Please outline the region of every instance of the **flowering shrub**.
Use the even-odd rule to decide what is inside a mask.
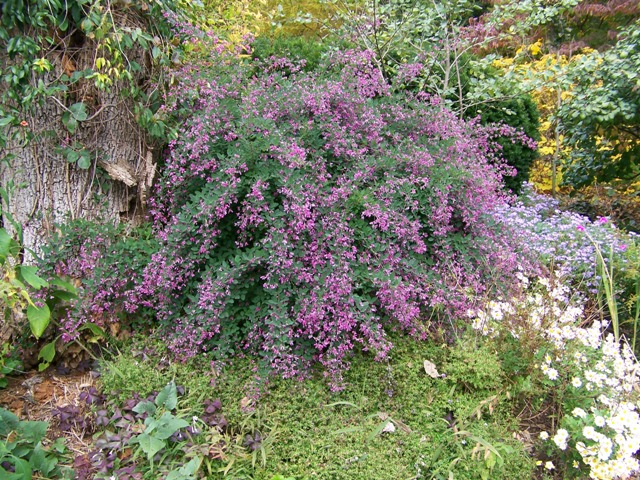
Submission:
[[[143,280],[135,290],[140,304],[153,309],[161,323],[173,332],[172,349],[184,358],[206,350],[223,357],[243,349],[260,354],[263,368],[290,377],[302,375],[311,361],[319,361],[339,387],[341,370],[348,366],[348,355],[357,345],[383,359],[391,346],[383,329],[386,325],[420,336],[426,332],[429,317],[439,311],[465,311],[473,301],[474,294],[487,288],[492,272],[507,273],[516,262],[508,247],[498,240],[486,213],[504,201],[499,182],[509,168],[501,166],[493,135],[510,133],[517,142],[527,139],[507,127],[485,127],[461,121],[427,96],[398,93],[384,81],[368,53],[349,51],[328,61],[323,73],[306,73],[282,58],[262,66],[263,75],[248,77],[249,68],[236,62],[220,48],[215,49],[210,60],[179,70],[166,112],[183,120],[178,140],[173,141],[153,201],[152,215],[161,246],[145,270]]]
[[[70,301],[60,320],[65,341],[77,337],[79,328],[88,323],[93,323],[102,327],[123,320],[126,315],[134,311],[139,320],[146,317],[145,312],[137,306],[133,290],[153,252],[157,250],[157,242],[148,227],[140,227],[129,232],[122,225],[117,227],[109,224],[100,225],[84,220],[77,220],[62,227],[49,244],[44,247],[44,255],[39,267],[45,276],[55,275],[74,280],[79,283],[78,296],[66,298]],[[43,299],[49,294],[45,288],[42,292]]]
[[[580,295],[569,296],[570,289],[558,278],[553,281],[540,277],[523,299],[489,303],[484,309],[472,312],[474,328],[488,335],[510,335],[519,339],[537,361],[538,381],[555,407],[559,421],[553,436],[544,430],[540,435],[550,453],[555,454],[566,468],[564,478],[577,477],[587,472],[594,479],[625,478],[640,468],[640,464],[633,454],[640,448],[640,417],[637,412],[640,367],[630,347],[625,343],[616,342],[613,335],[606,333],[605,326],[599,320],[583,327],[583,299]],[[552,461],[544,464],[549,469],[556,468]]]

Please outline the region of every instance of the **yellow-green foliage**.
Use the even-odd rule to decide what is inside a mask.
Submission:
[[[541,39],[531,44],[524,45],[516,51],[515,56],[502,58],[494,61],[493,65],[504,70],[506,74],[513,74],[521,82],[525,82],[530,86],[531,96],[536,103],[540,115],[539,138],[538,145],[539,159],[535,162],[531,174],[531,180],[538,189],[544,191],[551,191],[551,158],[557,153],[560,159],[565,157],[570,153],[563,144],[564,136],[560,133],[556,141],[556,124],[554,119],[559,103],[567,99],[568,91],[561,84],[561,79],[571,59],[564,55],[560,55],[544,52],[545,47]],[[561,172],[558,172],[558,184],[561,179]],[[560,100],[558,100],[558,88],[560,88]]]
[[[268,0],[204,0],[204,7],[205,25],[220,33],[233,43],[240,42],[246,35],[275,37],[280,36],[304,36],[310,38],[321,38],[327,34],[327,28],[335,25],[335,8],[332,3],[319,0],[288,1]]]

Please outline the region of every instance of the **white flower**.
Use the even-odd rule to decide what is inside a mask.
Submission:
[[[605,426],[606,423],[605,418],[599,415],[596,415],[594,419],[594,424],[595,422],[596,426],[601,427]]]
[[[612,403],[611,399],[603,394],[602,394],[598,397],[598,401],[605,405],[610,406],[612,405]]]
[[[591,440],[595,440],[596,439],[598,435],[594,428],[591,426],[585,426],[583,429],[583,433],[584,437]]]
[[[547,461],[544,466],[546,470],[553,470],[555,467],[552,461]]]
[[[580,378],[579,377],[575,377],[572,379],[572,383],[573,387],[578,388],[579,388],[582,386],[582,382]]]
[[[571,412],[574,417],[585,418],[587,414],[586,413],[583,409],[579,408],[573,408],[575,409]]]
[[[546,374],[550,380],[557,380],[559,376],[557,370],[553,368],[550,368],[546,370]]]
[[[542,431],[541,433],[540,431],[539,437],[541,440],[545,440],[549,439],[549,435],[548,432],[544,431]]]
[[[597,370],[607,373],[608,371],[606,365],[601,361],[600,361],[596,363],[595,368]]]
[[[567,440],[569,439],[569,435],[567,430],[565,429],[558,429],[557,433],[556,434],[553,438],[554,443],[558,446],[558,448],[562,450],[566,450],[568,445],[567,444]]]
[[[598,458],[602,461],[606,461],[610,457],[612,452],[613,442],[609,438],[605,437],[600,439],[600,447],[598,453]]]

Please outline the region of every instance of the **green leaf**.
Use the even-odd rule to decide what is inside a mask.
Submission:
[[[76,150],[69,149],[66,156],[68,163],[76,163],[80,157],[80,156],[79,152],[75,151]]]
[[[186,464],[179,468],[171,471],[167,476],[165,480],[190,480],[194,479],[196,474],[200,467],[202,460],[200,457],[196,457]]]
[[[91,160],[87,152],[82,152],[79,157],[77,164],[78,168],[85,170],[90,168],[91,166]]]
[[[326,408],[328,408],[336,406],[348,406],[359,409],[361,407],[359,407],[355,404],[351,402],[345,401],[339,401],[329,404],[325,405]]]
[[[133,438],[129,443],[138,443],[147,456],[150,461],[155,455],[157,453],[165,447],[166,443],[159,439],[149,435],[145,433],[143,433],[138,436]]]
[[[29,321],[30,327],[33,334],[36,338],[40,338],[44,332],[49,323],[50,319],[50,309],[46,304],[41,307],[30,305],[27,308],[27,317]]]
[[[101,337],[105,337],[106,335],[105,331],[100,327],[94,323],[88,322],[83,325],[79,330],[83,330],[87,329],[90,330],[93,335]]]
[[[1,118],[0,119],[0,127],[6,126],[14,122],[15,121],[15,117],[13,116],[9,116]]]
[[[48,423],[43,421],[21,421],[19,425],[17,430],[24,440],[33,444],[36,444],[41,441],[45,437],[48,426]]]
[[[29,462],[33,470],[41,472],[44,476],[48,477],[57,464],[57,459],[53,458],[47,458],[46,451],[42,448],[42,444],[38,443],[34,448],[29,459]]]
[[[9,256],[11,249],[12,238],[6,231],[4,228],[0,228],[0,264],[3,264],[6,258]]]
[[[51,446],[51,449],[56,452],[61,454],[65,453],[66,449],[65,440],[63,437],[60,437],[55,440]]]
[[[59,287],[63,290],[65,290],[75,295],[77,295],[77,291],[75,287],[69,282],[63,280],[59,278],[54,278],[56,279],[51,280],[50,284]]]
[[[177,405],[177,389],[175,384],[176,383],[172,381],[158,394],[155,400],[155,404],[159,407],[164,407],[169,410],[175,409]]]
[[[185,428],[189,426],[189,422],[181,418],[176,417],[169,412],[165,412],[160,419],[159,424],[154,434],[155,437],[163,440],[168,438],[176,432],[182,428]]]
[[[21,458],[14,458],[15,473],[12,479],[32,480],[33,474],[30,464],[25,460]]]
[[[35,266],[20,265],[18,268],[21,275],[24,281],[33,287],[34,289],[39,290],[40,288],[48,286],[48,282],[43,279],[36,274],[38,268]]]
[[[154,415],[156,411],[156,406],[151,402],[147,400],[144,400],[139,403],[132,409],[134,412],[139,414],[146,413],[150,415]]]
[[[73,300],[73,299],[77,298],[77,295],[73,293],[63,290],[55,290],[50,294],[54,297],[60,300],[67,301]]]
[[[56,350],[55,346],[56,342],[55,340],[45,345],[40,351],[39,354],[38,359],[43,359],[50,364],[55,356]]]
[[[62,115],[61,119],[63,123],[66,127],[70,133],[75,133],[76,127],[77,129],[78,124],[77,120],[68,112],[64,112]]]
[[[11,432],[16,430],[19,424],[19,418],[14,414],[6,409],[0,408],[0,436],[7,436]]]
[[[376,437],[381,434],[381,433],[389,422],[388,418],[378,424],[371,433],[367,436],[367,441],[371,441],[372,440]]]
[[[79,102],[69,106],[69,110],[74,119],[78,121],[82,121],[87,120],[88,116],[86,112],[86,106],[83,102]]]

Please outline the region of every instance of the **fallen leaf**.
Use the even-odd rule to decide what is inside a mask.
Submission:
[[[428,360],[424,360],[424,367],[426,374],[433,378],[438,378],[441,376],[438,372],[436,367],[433,363]]]
[[[386,424],[384,427],[381,432],[382,433],[394,433],[396,430],[396,428],[393,422],[389,421],[388,420]]]

